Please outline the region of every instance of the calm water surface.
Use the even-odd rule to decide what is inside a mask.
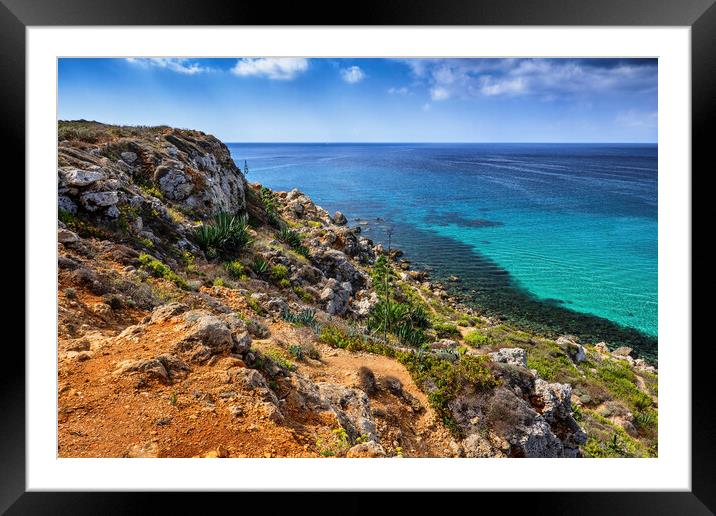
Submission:
[[[228,144],[234,158],[241,167],[246,159],[250,169],[248,179],[278,190],[300,189],[329,211],[342,210],[353,224],[362,224],[367,237],[383,242],[387,227],[393,227],[393,241],[420,267],[429,268],[438,279],[457,274],[462,292],[481,306],[516,320],[530,320],[562,331],[575,330],[571,325],[587,325],[583,332],[598,338],[625,328],[627,334],[655,345],[657,329],[657,145],[496,144]]]

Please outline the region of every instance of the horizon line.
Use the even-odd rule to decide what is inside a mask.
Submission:
[[[658,145],[658,141],[612,141],[608,142],[594,141],[571,142],[557,141],[352,141],[348,140],[344,141],[233,141],[220,139],[226,143],[235,144],[550,144],[583,145],[587,144],[596,145],[611,145],[620,144]]]

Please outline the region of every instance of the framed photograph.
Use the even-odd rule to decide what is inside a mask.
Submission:
[[[522,492],[514,504],[550,506],[550,513],[713,513],[714,432],[706,377],[714,354],[708,342],[692,337],[692,176],[707,161],[706,129],[713,120],[716,11],[711,1],[650,2],[443,2],[438,6],[368,5],[345,25],[303,6],[281,10],[206,2],[132,2],[109,6],[74,0],[59,4],[3,0],[0,9],[6,142],[24,153],[26,269],[25,351],[3,377],[4,424],[0,505],[8,514],[134,512],[137,491],[354,491],[401,491]]]

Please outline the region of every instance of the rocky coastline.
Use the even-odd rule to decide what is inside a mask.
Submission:
[[[445,283],[433,281],[426,271],[414,270],[402,251],[372,242],[340,212],[329,214],[299,190],[278,193],[247,181],[222,142],[201,132],[161,127],[124,127],[79,121],[60,122],[58,140],[58,306],[59,456],[194,457],[640,457],[657,455],[657,370],[627,347],[610,349],[606,342],[582,342],[569,334],[553,339],[521,330],[461,302]]]

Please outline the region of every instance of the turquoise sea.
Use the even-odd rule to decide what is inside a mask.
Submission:
[[[461,280],[455,287],[468,301],[518,323],[556,333],[571,332],[587,338],[632,344],[655,355],[657,330],[657,145],[641,144],[243,144],[228,144],[236,163],[243,168],[245,159],[250,169],[248,180],[279,190],[301,189],[328,211],[343,210],[351,224],[361,224],[365,235],[377,242],[385,240],[387,228],[392,228],[394,245],[402,249],[417,268],[429,269],[436,279],[457,275]]]

